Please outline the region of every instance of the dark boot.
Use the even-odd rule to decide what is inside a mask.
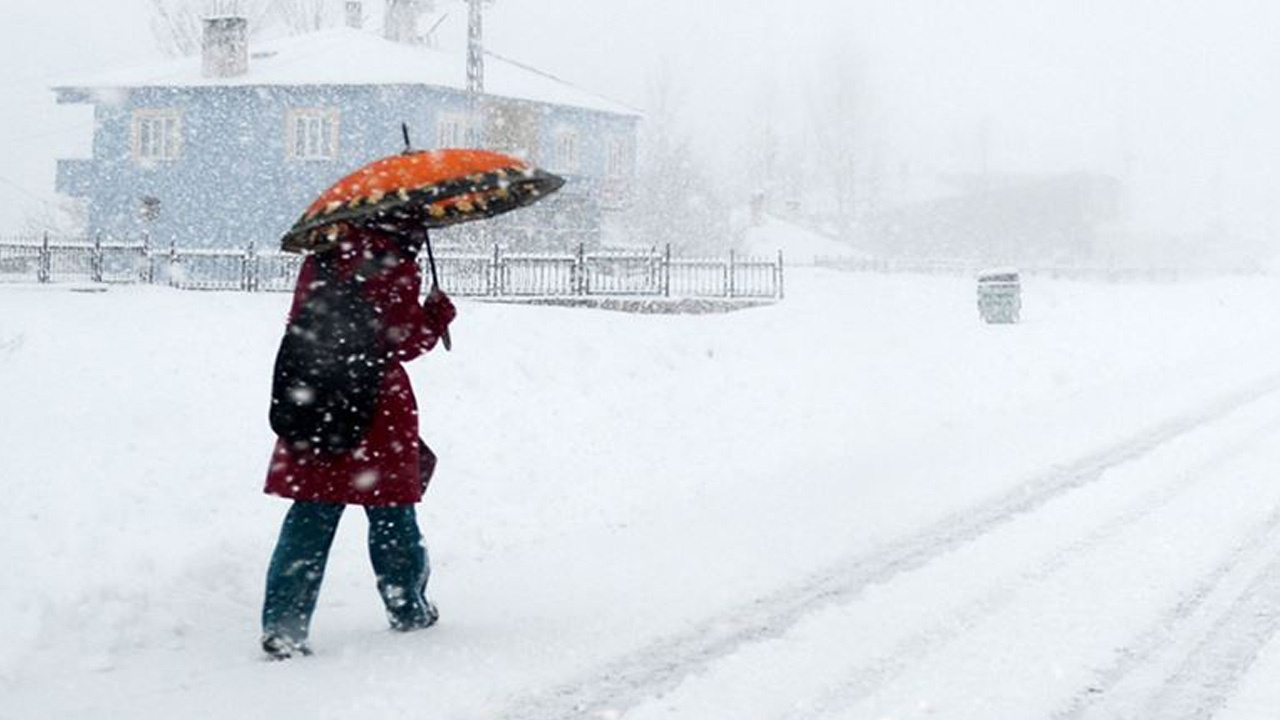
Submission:
[[[439,616],[438,610],[427,598],[425,592],[430,572],[429,561],[412,506],[366,508],[369,519],[369,548],[371,560],[376,574],[379,593],[383,600],[391,628],[398,631],[408,631],[424,629],[436,623]]]
[[[295,502],[286,515],[268,572],[262,618],[262,647],[271,658],[278,659],[310,654],[306,644],[311,618],[316,605],[330,549],[344,506],[334,504]]]
[[[439,612],[435,605],[423,595],[417,603],[405,606],[401,611],[397,612],[388,609],[388,619],[392,630],[400,632],[409,632],[429,628],[439,620]]]
[[[309,656],[313,653],[305,641],[298,642],[280,635],[265,635],[262,640],[262,647],[264,652],[269,660],[284,660],[302,656]]]

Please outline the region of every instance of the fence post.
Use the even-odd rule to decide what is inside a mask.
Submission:
[[[241,280],[241,286],[243,291],[253,292],[257,291],[257,265],[255,247],[255,243],[251,240],[242,259]]]
[[[150,246],[150,236],[149,231],[144,230],[142,234],[142,251],[144,259],[146,265],[144,278],[147,284],[155,284],[155,269]]]
[[[735,296],[735,253],[733,249],[729,250],[728,262],[726,270],[726,293],[727,297],[731,298]]]
[[[94,238],[94,248],[91,263],[91,272],[92,280],[99,283],[103,282],[104,276],[104,251],[102,245],[102,235],[101,231],[96,231]]]
[[[493,245],[493,252],[488,279],[489,285],[487,289],[490,296],[497,296],[501,294],[500,285],[500,270],[501,258],[499,245],[495,242]]]
[[[171,244],[168,259],[168,284],[172,287],[179,287],[178,268],[179,264],[175,241],[171,241]]]
[[[50,282],[51,276],[51,263],[49,237],[48,232],[44,231],[42,238],[41,252],[39,256],[37,272],[37,278],[39,283],[46,283]]]
[[[780,248],[777,255],[776,278],[776,293],[779,300],[784,299],[784,268],[783,253]]]
[[[589,294],[589,287],[585,256],[585,244],[580,242],[577,249],[577,253],[575,261],[576,286],[574,289],[576,295],[585,295]]]
[[[665,244],[664,254],[662,262],[663,266],[662,293],[664,297],[670,297],[671,287],[671,245],[669,242]]]

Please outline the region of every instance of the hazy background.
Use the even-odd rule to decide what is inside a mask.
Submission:
[[[1261,260],[1271,256],[1280,219],[1275,201],[1280,153],[1280,4],[1266,0],[814,0],[798,3],[751,0],[497,0],[486,8],[487,48],[647,110],[646,138],[659,134],[686,145],[699,177],[723,208],[745,206],[753,193],[768,191],[773,201],[808,211],[839,202],[836,176],[854,176],[852,223],[834,229],[857,245],[863,216],[883,207],[946,193],[947,177],[1086,173],[1116,177],[1123,185],[1123,214],[1109,231],[1121,242],[1157,249],[1179,236]],[[103,66],[161,57],[151,28],[151,0],[6,0],[11,35],[0,47],[5,101],[0,111],[0,183],[9,201],[0,205],[0,235],[51,221],[41,204],[52,199],[54,158],[87,156],[92,125],[84,109],[54,106],[49,84]],[[437,10],[464,17],[463,3],[440,0]]]

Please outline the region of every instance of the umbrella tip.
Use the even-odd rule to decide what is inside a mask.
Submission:
[[[408,124],[402,121],[402,131],[405,145],[404,152],[405,154],[412,152]]]

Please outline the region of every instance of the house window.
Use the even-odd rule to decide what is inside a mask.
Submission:
[[[333,160],[337,157],[339,115],[337,110],[313,109],[294,109],[289,111],[287,125],[288,132],[287,145],[287,154],[294,159],[303,160]]]
[[[467,125],[466,115],[459,113],[440,113],[437,125],[436,148],[449,148],[464,147],[468,145],[466,129]]]
[[[555,137],[555,166],[557,170],[564,172],[577,172],[579,168],[579,148],[578,135],[576,131],[566,129],[558,132]]]
[[[179,159],[181,152],[181,115],[177,109],[140,109],[133,112],[132,123],[132,146],[134,160],[141,162],[168,161]]]
[[[617,178],[626,176],[629,165],[627,149],[627,144],[624,138],[618,137],[612,137],[607,140],[606,159],[606,177]]]

